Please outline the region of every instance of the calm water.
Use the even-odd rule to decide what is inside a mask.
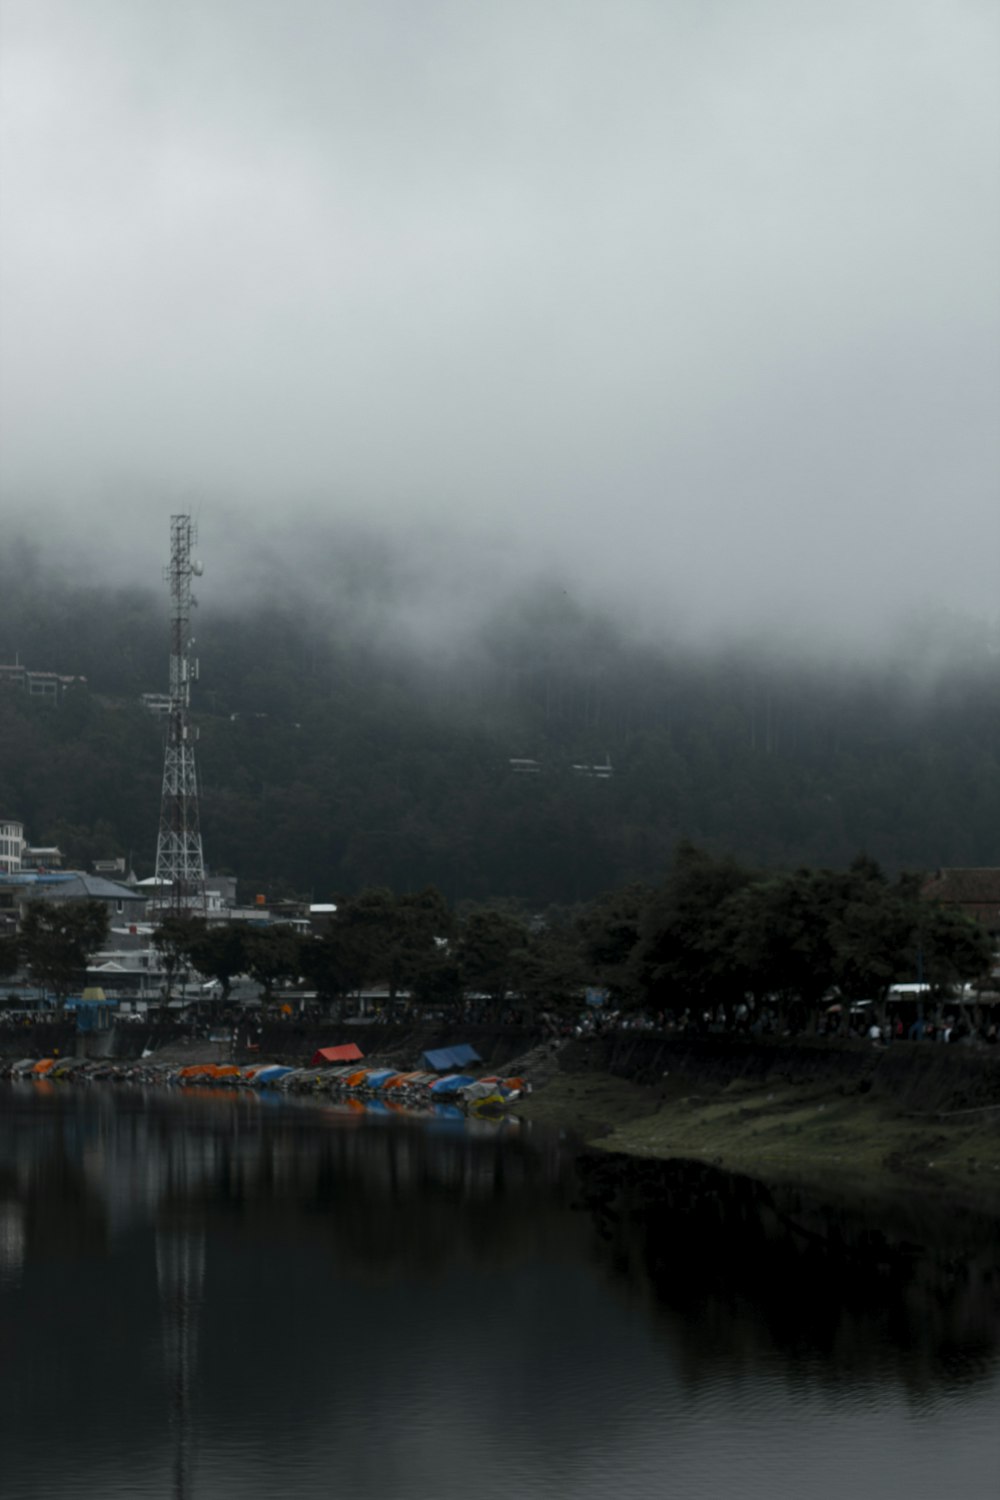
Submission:
[[[263,1499],[278,1496],[485,1500],[638,1497],[834,1500],[996,1500],[1000,1489],[1000,1253],[996,1224],[974,1214],[927,1214],[906,1203],[861,1210],[789,1194],[777,1200],[756,1184],[699,1166],[632,1166],[570,1153],[548,1138],[442,1119],[429,1123],[233,1097],[0,1085],[0,1492],[6,1497]]]

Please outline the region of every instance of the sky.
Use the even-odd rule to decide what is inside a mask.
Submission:
[[[451,595],[491,597],[529,574],[549,574],[575,596],[695,634],[738,634],[763,625],[796,636],[876,641],[904,611],[945,607],[995,620],[1000,612],[1000,12],[992,0],[167,0],[0,0],[0,512],[7,532],[26,529],[48,549],[158,582],[174,510],[198,515],[208,586],[237,588],[252,558],[320,559],[342,531],[364,529],[426,571],[428,596],[446,621]]]

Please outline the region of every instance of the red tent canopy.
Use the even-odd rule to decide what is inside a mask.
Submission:
[[[310,1066],[318,1067],[328,1064],[344,1063],[363,1059],[363,1054],[355,1043],[349,1043],[338,1046],[328,1047],[318,1049],[310,1061]]]

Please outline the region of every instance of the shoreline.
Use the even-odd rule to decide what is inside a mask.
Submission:
[[[426,1048],[471,1041],[484,1059],[476,1072],[524,1075],[532,1089],[506,1112],[570,1137],[582,1147],[639,1159],[696,1161],[770,1182],[844,1183],[857,1192],[945,1194],[1000,1206],[1000,1049],[901,1041],[885,1047],[804,1036],[760,1039],[731,1034],[693,1036],[626,1030],[568,1038],[546,1037],[534,1028],[378,1025],[349,1028],[365,1054],[365,1064],[409,1068]],[[231,1048],[210,1040],[156,1037],[150,1062],[236,1060],[245,1065],[268,1058],[301,1068],[317,1047],[336,1041],[343,1027],[304,1028],[285,1025],[264,1028],[260,1050],[233,1057]],[[106,1060],[138,1060],[139,1038],[126,1034],[109,1038]],[[80,1051],[70,1033],[60,1038],[65,1056]],[[14,1042],[19,1055],[27,1037]]]
[[[972,1201],[1000,1215],[1000,1106],[989,1105],[963,1112],[913,1113],[895,1106],[891,1100],[846,1092],[829,1082],[731,1079],[720,1083],[679,1074],[654,1087],[598,1069],[559,1071],[514,1107],[524,1120],[561,1131],[592,1150],[639,1159],[697,1161],[773,1184],[836,1185],[853,1195],[926,1194]]]

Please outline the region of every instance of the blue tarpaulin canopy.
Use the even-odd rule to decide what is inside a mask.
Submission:
[[[368,1088],[378,1088],[388,1079],[397,1075],[398,1069],[384,1069],[380,1070],[369,1071],[363,1082],[363,1087]]]
[[[252,1081],[255,1086],[270,1084],[294,1069],[286,1066],[275,1065],[261,1070],[255,1075]]]
[[[467,1044],[458,1044],[453,1046],[424,1052],[423,1057],[426,1066],[437,1072],[442,1072],[467,1067],[471,1064],[481,1062],[481,1058],[474,1048]]]
[[[454,1074],[441,1078],[431,1085],[430,1092],[433,1096],[438,1096],[456,1093],[462,1088],[476,1081],[473,1077],[461,1074]]]

